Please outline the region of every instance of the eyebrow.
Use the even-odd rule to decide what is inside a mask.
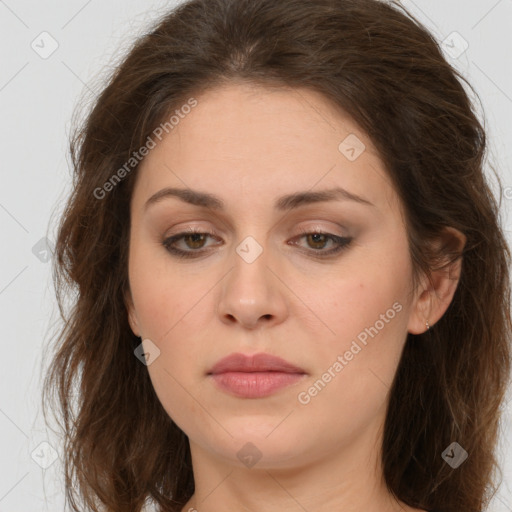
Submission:
[[[287,211],[311,204],[320,202],[333,201],[352,201],[365,205],[375,207],[375,205],[366,199],[351,192],[341,187],[322,190],[313,192],[309,191],[304,191],[282,196],[275,201],[275,209],[279,211]],[[157,192],[146,201],[144,208],[145,211],[152,205],[161,201],[167,198],[177,198],[186,203],[219,211],[225,211],[225,204],[223,200],[216,196],[211,194],[190,189],[184,189],[167,187]]]

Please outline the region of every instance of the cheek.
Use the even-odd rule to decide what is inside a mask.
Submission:
[[[174,331],[184,327],[189,321],[189,313],[194,309],[200,309],[205,307],[205,301],[200,301],[210,287],[201,279],[201,285],[192,278],[184,276],[176,265],[172,265],[170,258],[162,247],[155,247],[156,243],[135,243],[131,249],[129,268],[130,287],[141,330],[144,336],[153,340],[157,343],[163,343],[171,337]]]
[[[406,247],[400,247],[404,242],[400,239],[394,241],[395,252],[387,251],[384,246],[377,251],[367,251],[344,273],[342,278],[330,280],[325,296],[330,297],[331,301],[322,301],[322,310],[326,316],[326,322],[336,334],[327,337],[331,349],[349,349],[352,341],[357,338],[362,342],[372,339],[380,340],[371,347],[377,352],[382,348],[388,349],[390,344],[400,346],[403,332],[407,323],[407,314],[410,299],[408,292],[411,276],[411,267]],[[369,340],[366,347],[370,347]]]
[[[305,407],[311,417],[328,414],[334,426],[347,432],[353,429],[354,433],[379,412],[381,413],[394,378],[406,338],[409,305],[407,293],[410,280],[408,254],[404,248],[404,257],[398,259],[396,251],[392,257],[383,257],[376,259],[365,258],[358,261],[358,267],[345,278],[334,283],[327,296],[338,297],[324,310],[326,321],[336,334],[326,336],[325,343],[316,345],[319,371],[309,388],[304,388],[303,402],[311,400]]]
[[[308,428],[314,432],[322,432],[324,437],[323,444],[333,447],[341,443],[349,445],[365,427],[384,414],[391,386],[398,366],[406,335],[407,308],[394,282],[380,282],[378,289],[370,274],[364,282],[356,281],[346,287],[352,293],[349,300],[339,302],[339,306],[333,306],[330,318],[337,335],[328,337],[331,341],[316,345],[315,350],[318,363],[318,371],[308,383],[298,391],[299,411],[307,420]],[[325,428],[326,422],[330,428]]]
[[[176,271],[176,265],[172,268],[165,253],[150,246],[134,246],[130,257],[129,274],[131,290],[142,338],[151,340],[159,350],[159,356],[148,368],[155,390],[168,413],[187,398],[186,392],[183,396],[183,385],[190,389],[192,383],[204,370],[197,356],[204,349],[197,334],[202,332],[205,328],[202,324],[208,318],[211,307],[205,295],[212,285],[194,283],[189,277],[185,277]]]
[[[186,355],[182,354],[173,347],[172,352],[172,357],[169,357],[170,351],[164,347],[160,357],[153,362],[148,368],[149,375],[155,392],[162,406],[170,418],[188,435],[197,428],[197,421],[202,425],[208,424],[210,419],[195,397],[201,397],[199,390],[194,385],[195,380],[191,382],[191,376],[193,368],[193,361],[186,362]],[[180,364],[173,364],[177,359]]]

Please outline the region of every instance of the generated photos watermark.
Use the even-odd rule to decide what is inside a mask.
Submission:
[[[187,103],[181,106],[180,109],[176,109],[174,114],[166,121],[153,130],[152,134],[148,136],[146,142],[138,151],[134,151],[129,159],[100,187],[94,189],[93,194],[96,199],[101,200],[110,192],[148,155],[150,151],[156,147],[157,143],[155,140],[162,141],[164,133],[169,134],[180,122],[180,120],[184,119],[198,103],[195,98],[190,98]]]
[[[306,390],[300,392],[297,396],[299,403],[303,405],[309,404],[313,397],[317,396],[349,363],[368,344],[368,336],[373,338],[397,315],[403,308],[399,302],[395,302],[392,307],[386,310],[385,314],[381,314],[373,326],[366,328],[357,335],[357,340],[353,340],[349,350],[345,351],[343,355],[338,355],[336,359],[332,364],[313,385]]]

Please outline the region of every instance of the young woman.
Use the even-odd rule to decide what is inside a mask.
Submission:
[[[74,510],[139,511],[152,505],[161,511],[185,512],[254,511],[366,512],[421,511],[465,512],[484,510],[497,483],[493,480],[500,411],[510,372],[510,254],[499,223],[499,210],[482,170],[487,138],[458,76],[426,29],[399,6],[373,0],[189,0],[168,14],[152,31],[136,42],[105,88],[71,144],[75,172],[74,189],[60,224],[55,271],[59,302],[65,321],[45,388],[45,399],[55,393],[65,435],[66,495]],[[67,291],[73,294],[73,306],[67,311],[62,302]]]

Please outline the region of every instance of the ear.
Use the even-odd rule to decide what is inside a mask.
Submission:
[[[462,264],[462,252],[466,244],[467,238],[463,233],[454,228],[446,227],[443,233],[435,245],[435,251],[439,251],[440,260],[448,262],[450,254],[459,253],[459,259],[441,269],[433,269],[430,281],[425,275],[416,293],[409,320],[408,332],[415,334],[421,334],[427,330],[426,321],[431,327],[441,318],[448,308],[453,298],[460,279]]]
[[[129,289],[125,292],[124,299],[125,304],[127,311],[129,324],[135,336],[140,337],[140,332],[139,323],[136,315],[132,297]]]

